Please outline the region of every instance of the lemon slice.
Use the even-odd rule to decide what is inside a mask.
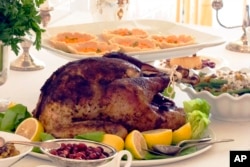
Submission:
[[[147,143],[148,148],[152,148],[153,145],[159,144],[166,145],[170,145],[172,142],[172,130],[170,129],[154,129],[156,130],[151,130],[142,132],[143,135]]]
[[[28,118],[21,122],[16,129],[15,134],[17,134],[27,138],[31,140],[32,141],[39,141],[40,139],[40,133],[44,132],[44,129],[41,123],[37,119],[30,117],[32,118]]]
[[[142,133],[137,130],[132,130],[127,136],[125,140],[125,149],[131,152],[133,158],[138,159],[144,159],[144,158],[147,153],[147,145],[146,141],[143,136]]]
[[[180,141],[185,140],[191,139],[192,135],[192,132],[191,125],[189,122],[185,124],[179,128],[177,130],[173,131],[173,138],[172,143],[175,144],[179,143]]]
[[[103,139],[102,142],[103,143],[113,147],[114,148],[118,151],[120,151],[124,149],[124,140],[119,136],[112,134],[105,134]]]
[[[16,104],[15,102],[11,102],[8,104],[8,108],[14,107]]]

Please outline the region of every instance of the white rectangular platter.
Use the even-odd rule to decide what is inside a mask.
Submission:
[[[91,55],[80,55],[68,53],[54,48],[49,42],[50,38],[62,32],[77,32],[88,33],[92,34],[99,35],[106,30],[113,30],[119,28],[139,28],[145,30],[150,34],[169,35],[179,35],[183,34],[188,35],[195,37],[196,42],[195,44],[177,47],[150,51],[136,52],[131,52],[127,53],[127,54],[135,57],[145,62],[164,59],[169,58],[191,55],[204,48],[219,45],[225,42],[223,38],[218,36],[196,30],[186,25],[166,21],[154,20],[135,20],[131,21],[125,21],[103,22],[89,23],[85,24],[73,25],[54,27],[47,28],[46,32],[43,35],[42,46],[45,48],[55,52],[57,56],[59,56],[71,60],[81,59],[91,57]]]

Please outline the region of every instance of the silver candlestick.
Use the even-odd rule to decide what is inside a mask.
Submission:
[[[31,71],[40,70],[45,68],[45,64],[41,61],[36,58],[29,53],[30,48],[32,44],[32,42],[28,40],[24,39],[20,44],[23,50],[23,54],[19,55],[17,59],[13,61],[10,65],[10,69],[12,70],[21,71]],[[51,18],[50,12],[53,10],[53,7],[49,7],[47,3],[45,4],[47,5],[43,5],[40,9],[41,22],[43,27],[46,28]]]
[[[216,11],[216,18],[219,25],[225,28],[229,29],[242,27],[243,33],[240,39],[236,41],[230,42],[226,45],[226,49],[237,52],[248,53],[250,53],[250,45],[247,43],[250,43],[250,41],[247,41],[246,31],[246,27],[250,26],[250,25],[249,6],[247,5],[245,6],[245,10],[244,15],[243,22],[241,26],[226,26],[223,24],[221,22],[218,15],[218,11],[223,7],[223,1],[221,0],[213,0],[212,5],[212,6]]]
[[[23,50],[23,53],[20,55],[19,55],[17,59],[10,64],[10,68],[11,70],[22,71],[31,71],[40,70],[44,68],[45,67],[44,63],[34,57],[30,55],[29,50],[32,44],[32,42],[27,40],[23,40],[25,41],[21,42],[21,46]]]
[[[40,10],[40,14],[42,21],[42,25],[45,29],[46,28],[51,19],[51,15],[50,12],[54,10],[53,7],[47,6],[43,6],[45,7],[41,7]]]

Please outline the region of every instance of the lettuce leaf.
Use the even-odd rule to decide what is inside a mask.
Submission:
[[[28,111],[27,108],[27,107],[21,104],[16,104],[16,105],[10,108],[9,108],[1,114],[0,125],[0,130],[4,131],[8,131],[12,132],[15,131],[16,127],[25,119],[32,116],[31,115]]]
[[[210,123],[209,117],[207,117],[207,115],[199,110],[195,110],[192,112],[188,113],[188,117],[187,118],[188,122],[190,122],[192,129],[192,138],[195,139],[202,138],[205,132],[208,127],[208,126]]]
[[[40,134],[40,137],[41,141],[47,141],[48,140],[55,139],[55,137],[50,134],[43,132]],[[40,148],[41,147],[33,147],[32,152],[41,153],[43,153]]]
[[[205,99],[198,98],[188,101],[184,101],[183,104],[185,113],[186,111],[187,117],[187,122],[190,122],[192,129],[192,137],[193,139],[197,139],[203,137],[204,134],[208,127],[210,123],[210,118],[209,120],[211,106],[210,105]]]
[[[193,99],[189,101],[184,101],[183,103],[185,112],[188,113],[193,112],[195,110],[199,110],[203,113],[205,114],[209,117],[211,107],[209,103],[204,99],[198,98],[194,99]]]
[[[82,139],[94,141],[99,142],[103,141],[103,140],[105,133],[101,131],[97,131],[95,132],[90,132],[82,134],[77,135],[73,138],[80,139]]]

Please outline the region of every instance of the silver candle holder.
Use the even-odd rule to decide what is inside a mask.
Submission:
[[[25,39],[25,40],[20,43],[22,44],[20,44],[23,50],[23,53],[20,55],[18,57],[15,61],[11,62],[10,67],[11,70],[22,71],[32,71],[44,69],[45,65],[42,61],[39,60],[32,56],[29,52],[30,46],[31,48],[32,42],[30,41]]]
[[[226,45],[226,49],[237,52],[248,53],[250,53],[250,41],[247,40],[246,29],[246,27],[250,26],[249,6],[250,5],[246,5],[245,8],[243,22],[241,26],[226,26],[223,24],[221,22],[219,18],[219,12],[218,12],[223,6],[223,1],[221,0],[213,0],[212,5],[213,9],[217,10],[216,11],[216,17],[218,24],[224,28],[230,29],[242,27],[243,33],[239,40],[231,42],[230,42]]]
[[[32,55],[30,53],[30,48],[32,45],[32,44],[31,40],[25,39],[20,43],[20,44],[22,48],[23,52],[21,55],[19,55],[17,59],[12,62],[11,61],[10,68],[11,70],[22,71],[31,71],[40,70],[45,68],[45,64],[41,61],[36,58]],[[48,5],[43,5],[40,9],[41,22],[43,27],[46,28],[51,19],[51,15],[50,13],[53,9],[53,7],[49,7]]]

